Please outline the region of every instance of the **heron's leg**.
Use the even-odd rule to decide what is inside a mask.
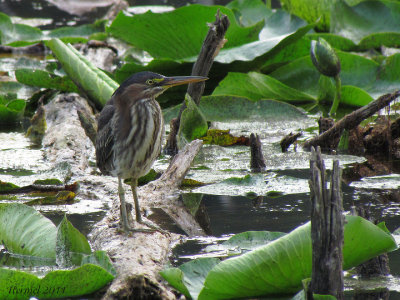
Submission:
[[[129,231],[130,229],[128,222],[127,214],[125,197],[125,193],[122,185],[122,181],[121,177],[118,176],[118,190],[120,201],[120,207],[121,217],[122,221],[123,229],[125,232]]]
[[[158,232],[169,234],[168,232],[162,229],[156,225],[152,224],[151,223],[144,220],[143,220],[140,212],[140,208],[137,193],[137,179],[133,179],[132,177],[131,183],[131,187],[133,195],[135,206],[136,220],[137,222],[142,224],[145,225],[150,228],[148,231],[160,231]]]

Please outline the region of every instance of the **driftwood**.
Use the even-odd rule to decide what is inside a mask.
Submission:
[[[342,270],[343,258],[342,250],[343,246],[343,214],[341,187],[341,179],[339,161],[334,161],[333,166],[333,172],[331,181],[330,192],[328,192],[325,166],[321,156],[320,147],[316,151],[312,148],[312,157],[310,161],[311,177],[310,184],[311,200],[312,204],[311,213],[312,262],[312,273],[308,299],[312,299],[312,293],[327,295],[333,295],[339,300],[343,299],[343,274]]]
[[[251,157],[250,166],[252,171],[255,172],[260,172],[264,171],[266,166],[264,158],[262,151],[262,147],[261,141],[259,136],[252,133],[251,132],[250,139],[250,145]]]
[[[157,273],[164,267],[170,253],[171,244],[177,242],[181,236],[173,233],[169,235],[158,233],[135,233],[130,236],[119,233],[117,228],[119,217],[119,203],[116,178],[101,175],[95,168],[91,167],[88,162],[94,151],[93,145],[81,126],[78,115],[78,110],[84,111],[89,114],[93,113],[86,100],[75,94],[61,94],[45,106],[48,129],[43,140],[43,145],[46,158],[53,164],[54,168],[62,167],[68,170],[63,179],[80,182],[80,189],[79,198],[96,201],[101,201],[111,207],[105,218],[95,225],[90,235],[91,246],[95,250],[106,250],[113,261],[118,274],[105,293],[104,299],[129,298],[136,299],[175,299],[176,297]],[[187,233],[191,235],[200,235],[204,234],[201,228],[178,200],[178,188],[192,161],[202,145],[201,141],[196,140],[191,143],[175,156],[168,168],[159,179],[138,189],[138,194],[142,209],[147,212],[153,207],[161,208]],[[131,193],[127,191],[126,196],[128,202],[133,202]]]
[[[371,116],[378,111],[383,108],[390,104],[395,99],[400,96],[400,90],[392,93],[383,95],[376,100],[366,105],[347,115],[336,123],[335,125],[328,130],[310,140],[306,141],[303,145],[304,148],[309,149],[312,147],[321,146],[328,144],[338,136],[340,136],[345,129],[350,130],[354,128],[367,118]]]
[[[196,62],[193,66],[191,75],[196,76],[203,76],[207,77],[213,63],[215,57],[216,57],[226,41],[224,37],[227,30],[230,24],[228,17],[222,14],[218,10],[214,24],[209,24],[209,30],[204,41]],[[170,133],[168,136],[166,145],[164,149],[164,152],[171,155],[175,155],[178,151],[176,139],[176,135],[179,129],[181,114],[186,107],[185,102],[183,102],[177,119],[171,122],[171,128]],[[197,83],[192,83],[188,85],[187,92],[198,106],[205,87],[205,82],[199,82]]]

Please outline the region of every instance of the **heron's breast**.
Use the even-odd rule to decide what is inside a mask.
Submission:
[[[117,173],[124,178],[133,177],[137,178],[146,174],[149,170],[161,151],[162,139],[164,131],[164,125],[160,105],[154,100],[140,100],[129,108],[129,111],[125,111],[125,116],[129,114],[129,117],[118,121],[125,126],[116,136],[114,158]]]

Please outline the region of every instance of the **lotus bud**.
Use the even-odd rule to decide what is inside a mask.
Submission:
[[[311,59],[314,65],[320,73],[326,76],[332,77],[336,77],[340,72],[341,68],[340,61],[336,53],[329,43],[322,38],[318,38],[318,41],[312,40],[311,43],[311,52],[310,50]]]

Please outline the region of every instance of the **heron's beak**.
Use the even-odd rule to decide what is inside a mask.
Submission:
[[[175,76],[173,77],[165,77],[161,84],[164,88],[169,88],[174,86],[192,83],[204,81],[208,79],[208,77],[198,76]]]

